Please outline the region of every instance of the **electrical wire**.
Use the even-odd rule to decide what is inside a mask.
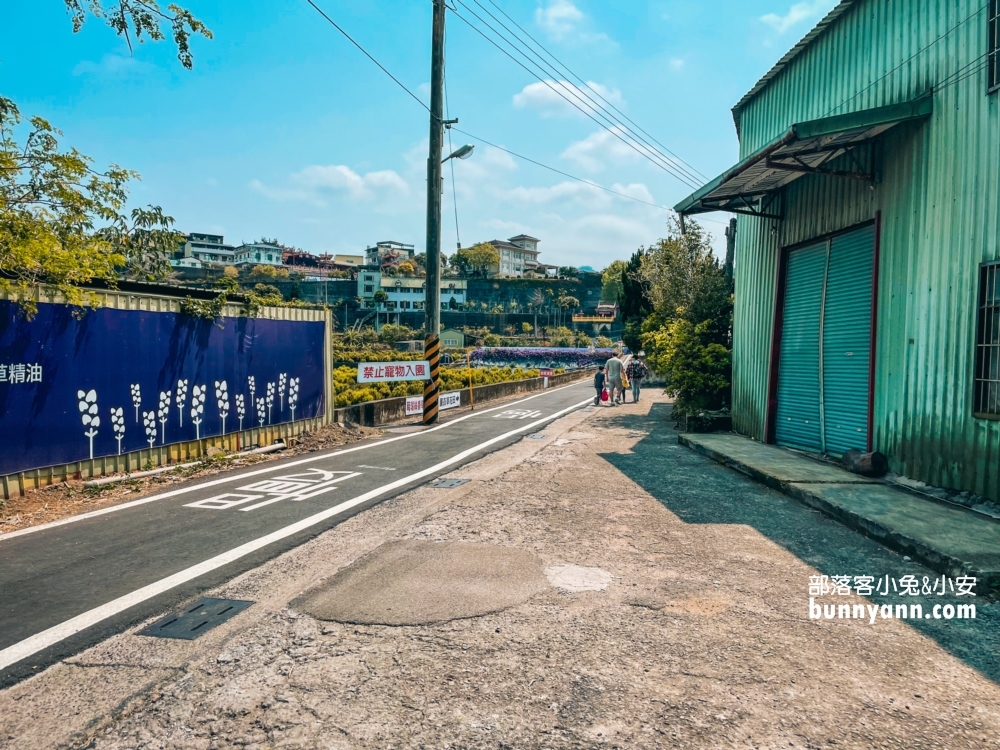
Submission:
[[[573,78],[581,83],[606,105],[623,118],[637,130],[645,135],[672,157],[678,165],[684,167],[686,172],[699,179],[707,182],[710,178],[705,175],[692,165],[681,158],[621,111],[588,82],[573,71],[525,29],[520,25],[493,0],[487,0],[494,8],[506,18],[557,65],[561,67],[569,77]],[[489,13],[478,0],[472,1]],[[525,47],[530,46],[521,40]],[[495,18],[491,12],[491,17]]]
[[[456,233],[456,241],[457,249],[461,249],[458,212],[457,203],[457,193],[455,176],[454,159],[449,159],[449,163],[453,190],[453,199]],[[443,66],[443,81],[445,113],[445,119],[450,121],[448,92],[447,81],[447,64]],[[454,153],[451,132],[451,124],[446,128],[449,146],[449,153]],[[445,30],[445,61],[447,58],[447,30]]]
[[[461,129],[454,127],[452,129],[479,142],[539,167],[568,178],[591,186],[595,188],[644,205],[666,211],[672,211],[672,208],[643,200],[627,194],[603,186],[598,183],[568,173],[498,145],[483,138]],[[429,112],[429,107],[415,94],[394,76],[342,28],[337,24],[311,0],[306,0],[326,20],[345,37],[413,99]],[[726,223],[706,218],[702,221],[722,224]]]
[[[688,177],[663,156],[657,157],[650,154],[649,150],[644,151],[633,142],[623,137],[620,130],[601,121],[590,111],[565,95],[561,86],[557,87],[534,71],[501,46],[478,27],[455,10],[451,10],[453,14],[506,56],[565,101],[630,148],[692,189],[697,189],[701,186],[699,182]],[[467,10],[495,33],[498,33],[474,11],[462,4]],[[501,34],[497,35],[523,56],[517,48]],[[606,119],[610,119],[601,110],[600,112]]]
[[[564,72],[548,61],[520,36],[492,13],[477,0],[471,0],[509,34],[538,62],[535,62],[521,51],[513,42],[490,25],[470,8],[463,0],[453,0],[468,10],[528,62],[542,70],[544,75],[551,75],[559,87],[571,94],[588,109],[592,109],[612,124],[611,131],[617,128],[635,142],[641,145],[647,156],[670,165],[684,175],[688,181],[700,184],[708,179],[703,176],[699,176],[691,172],[679,158],[671,159],[645,139],[635,134],[601,102],[611,105],[591,86],[570,71]],[[568,80],[559,80],[574,76],[582,82],[585,89]],[[592,92],[602,101],[600,102],[587,92]],[[536,74],[537,78],[544,83],[546,82]]]

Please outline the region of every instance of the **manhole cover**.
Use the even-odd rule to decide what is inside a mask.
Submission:
[[[192,640],[249,607],[254,602],[245,600],[237,600],[206,598],[199,601],[184,611],[168,616],[140,631],[136,634],[157,637]]]
[[[531,434],[527,436],[530,439],[543,439],[547,436],[546,435],[541,433],[537,433],[535,434]]]
[[[448,478],[444,479],[439,479],[431,482],[429,486],[436,488],[452,488],[460,486],[470,481],[467,479],[459,479]]]

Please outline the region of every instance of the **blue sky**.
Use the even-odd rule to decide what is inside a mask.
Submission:
[[[170,43],[138,45],[131,57],[125,43],[93,17],[74,35],[62,0],[7,0],[0,32],[0,93],[15,100],[26,115],[41,115],[65,132],[64,141],[103,164],[114,162],[142,173],[132,192],[133,202],[161,204],[183,231],[217,232],[236,243],[266,235],[313,252],[356,253],[378,240],[393,239],[423,246],[427,113],[331,27],[303,0],[187,0],[181,3],[209,26],[216,38],[194,40],[195,69],[183,70]],[[711,4],[689,0],[495,0],[499,5],[573,70],[674,153],[711,178],[736,161],[738,148],[729,109],[837,0],[719,0]],[[562,170],[659,205],[670,206],[692,191],[561,101],[452,14],[448,19],[448,111],[462,129]],[[666,212],[592,189],[478,144],[474,156],[454,165],[462,245],[524,232],[541,238],[542,262],[601,267],[664,235]],[[430,0],[317,0],[318,4],[422,99],[428,97]],[[456,242],[451,174],[446,169],[443,251],[453,252]],[[454,133],[455,148],[469,139]],[[722,224],[706,225],[721,237]]]

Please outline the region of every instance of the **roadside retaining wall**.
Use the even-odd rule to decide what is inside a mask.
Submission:
[[[334,420],[338,422],[351,422],[365,426],[381,426],[406,419],[405,408],[406,396],[373,401],[335,409]],[[468,388],[458,391],[461,395],[461,407],[470,407],[473,401],[477,405],[498,399],[524,393],[539,391],[543,389],[543,378],[533,378],[523,380],[477,386],[472,389],[472,399]],[[593,377],[594,369],[569,371],[549,378],[549,387],[553,388]],[[411,414],[410,419],[419,419]]]

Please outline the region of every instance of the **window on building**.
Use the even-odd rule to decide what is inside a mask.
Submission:
[[[1000,262],[981,266],[980,277],[974,394],[974,412],[977,417],[1000,417]]]
[[[405,310],[410,309],[410,302],[406,300],[400,302],[400,305],[401,309]]]
[[[374,285],[372,284],[368,284],[364,286],[364,293],[367,294],[373,294],[374,292]]]
[[[996,91],[1000,86],[1000,38],[1000,0],[989,0],[988,41],[988,84],[990,92]]]

